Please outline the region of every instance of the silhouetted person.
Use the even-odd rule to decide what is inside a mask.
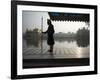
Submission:
[[[55,42],[54,43],[54,39],[53,35],[55,31],[54,32],[54,27],[51,22],[51,20],[47,19],[48,28],[46,32],[42,32],[45,33],[47,33],[47,43],[50,47],[51,48],[47,51],[52,52],[53,52],[53,46]]]

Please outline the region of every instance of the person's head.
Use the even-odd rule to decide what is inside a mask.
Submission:
[[[47,24],[50,25],[51,24],[51,20],[49,19],[47,19]]]

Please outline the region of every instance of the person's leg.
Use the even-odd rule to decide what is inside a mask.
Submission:
[[[51,46],[49,44],[49,48],[48,50],[50,53],[51,49]]]
[[[52,52],[53,50],[53,44],[52,46]]]
[[[50,45],[50,52],[53,52],[53,45]]]
[[[50,49],[47,51],[52,52],[53,52],[53,45],[50,45]]]

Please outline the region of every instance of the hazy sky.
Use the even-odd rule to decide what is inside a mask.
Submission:
[[[47,23],[47,19],[51,19],[50,18],[48,14],[48,12],[43,12],[29,11],[23,11],[22,16],[22,22],[23,32],[26,32],[26,29],[32,29],[37,28],[41,29],[41,20],[42,22],[41,18],[43,17],[43,31],[46,31],[48,27]],[[75,32],[80,28],[84,27],[88,27],[85,22],[81,22],[75,21],[77,22],[70,21],[72,22],[66,21],[52,21],[52,23],[54,26],[55,31],[56,33],[61,32],[67,33],[68,32]]]

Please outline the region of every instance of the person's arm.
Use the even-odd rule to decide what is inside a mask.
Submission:
[[[48,30],[44,32],[41,32],[45,34],[48,33]]]
[[[48,32],[46,31],[45,32],[41,32],[45,34]]]

